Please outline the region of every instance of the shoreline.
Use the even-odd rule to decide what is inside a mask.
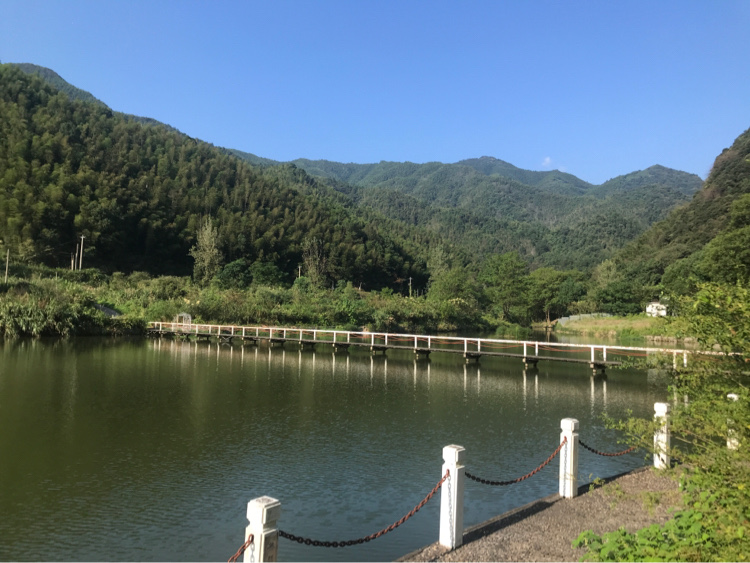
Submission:
[[[670,516],[670,509],[680,505],[679,485],[669,472],[659,472],[647,466],[580,486],[578,496],[572,499],[564,499],[556,493],[511,510],[465,530],[463,545],[451,551],[436,542],[408,554],[397,560],[405,562],[466,561],[579,561],[585,553],[585,548],[572,548],[572,543],[582,531],[591,529],[600,534],[624,527],[630,532],[653,524],[666,522]]]

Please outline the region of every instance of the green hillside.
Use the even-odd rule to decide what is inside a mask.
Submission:
[[[481,261],[493,253],[520,250],[525,259],[536,266],[550,265],[565,268],[589,268],[600,262],[644,231],[654,222],[663,219],[672,208],[689,200],[689,195],[698,190],[702,182],[697,176],[658,166],[613,179],[601,186],[593,186],[571,175],[556,171],[542,172],[525,171],[495,158],[483,157],[454,164],[432,163],[427,164],[383,162],[372,164],[348,164],[300,159],[293,162],[311,174],[339,181],[337,190],[348,186],[346,193],[360,205],[439,234],[459,248],[474,261]]]
[[[156,273],[185,274],[191,272],[193,260],[188,253],[205,218],[212,217],[218,229],[218,245],[226,262],[240,258],[274,264],[290,280],[302,261],[302,248],[306,240],[322,240],[331,280],[350,280],[369,288],[386,286],[399,287],[411,276],[424,286],[428,277],[419,255],[423,241],[409,242],[398,234],[400,227],[353,209],[350,199],[292,165],[257,168],[214,147],[158,125],[145,125],[96,103],[73,100],[34,75],[24,73],[14,65],[0,65],[0,119],[3,129],[0,139],[0,241],[14,256],[30,262],[38,261],[57,266],[68,266],[80,236],[84,234],[85,264],[109,270],[145,270]]]
[[[471,167],[484,175],[497,175],[509,178],[528,185],[543,188],[549,191],[572,195],[581,195],[591,188],[591,184],[578,178],[573,175],[556,170],[550,171],[533,171],[521,169],[507,162],[492,157],[484,156],[477,159],[468,159],[460,161],[457,164]]]
[[[698,176],[657,165],[655,165],[643,170],[634,172],[614,178],[592,189],[590,193],[601,197],[609,194],[637,189],[647,186],[658,186],[672,188],[688,196],[695,194],[701,187],[703,182]]]
[[[726,149],[717,158],[705,184],[689,203],[671,212],[666,219],[654,225],[641,236],[618,253],[615,259],[621,277],[640,285],[686,293],[694,289],[693,282],[704,280],[731,282],[750,280],[750,171],[750,129],[738,137],[730,148]]]
[[[26,73],[38,76],[53,87],[67,95],[72,100],[77,100],[85,102],[92,102],[107,107],[104,103],[99,100],[90,93],[74,86],[66,81],[54,71],[48,68],[29,63],[7,63],[16,67]]]
[[[313,180],[299,169],[294,173],[305,177],[300,188],[291,180],[302,199],[324,195],[326,207],[331,201],[371,230],[377,227],[401,241],[401,247],[409,249],[403,264],[423,263],[435,247],[450,248],[454,264],[480,263],[493,254],[517,250],[533,267],[590,268],[604,260],[645,231],[653,223],[665,218],[674,206],[686,203],[702,182],[697,176],[659,166],[621,176],[597,186],[560,171],[539,172],[520,169],[499,159],[485,157],[448,164],[436,162],[423,164],[387,162],[359,164],[299,159],[291,163],[319,180]],[[213,156],[235,168],[234,156],[248,163],[253,174],[274,184],[281,169],[288,180],[288,166],[280,168],[281,163],[234,149],[216,149],[203,144],[156,120],[113,112],[89,94],[68,84],[53,71],[32,65],[9,65],[36,76],[64,92],[72,100],[95,102],[109,112],[107,117],[119,121],[118,132],[129,128],[125,124],[149,126],[161,134],[174,133],[143,147],[148,155],[128,164],[126,173],[155,178],[151,185],[161,185],[159,166],[154,167],[154,155],[160,151],[158,144],[201,147]],[[171,225],[166,241],[181,241],[165,259],[150,263],[144,242],[116,250],[118,258],[107,258],[108,268],[174,268],[184,272],[191,260],[183,257],[196,233],[196,218],[188,226],[168,220],[169,213],[154,226]],[[260,235],[251,229],[252,246],[247,244],[247,234],[236,235],[226,230],[230,221],[221,221],[220,232],[226,261],[240,256],[265,260],[268,250],[263,242],[271,235]],[[300,229],[307,229],[307,224],[294,222],[292,213],[283,213],[282,232],[295,240],[284,249],[277,240],[269,258],[286,271],[292,271],[300,255]],[[26,240],[34,239],[34,253],[49,262],[63,263],[67,252],[39,240],[46,237],[69,246],[75,229],[69,228],[65,239],[58,239],[56,229],[41,229]],[[213,215],[240,214],[231,221],[232,228],[256,223],[228,202],[236,185],[203,187],[221,195],[207,213]],[[171,184],[164,188],[171,199],[182,199],[186,179],[178,171],[170,181],[180,186],[174,193]],[[173,169],[188,167],[192,153],[161,149],[179,160]],[[96,236],[86,254],[96,257],[106,238]],[[200,207],[188,209],[190,213],[206,214]],[[406,274],[391,272],[392,279],[403,279]],[[137,200],[140,196],[128,187],[125,191]],[[137,126],[123,135],[139,135]],[[270,221],[258,224],[273,231]],[[213,182],[210,175],[197,183]],[[141,166],[151,166],[156,172],[142,170]],[[283,198],[271,202],[283,207]],[[310,192],[309,185],[315,184],[317,193]],[[54,134],[49,127],[40,133]],[[351,264],[341,271],[353,271]],[[156,210],[160,203],[150,202]],[[92,166],[97,174],[104,171]],[[104,133],[112,141],[109,130]]]

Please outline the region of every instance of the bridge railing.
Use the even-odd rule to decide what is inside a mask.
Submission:
[[[645,356],[652,354],[672,355],[674,368],[680,363],[687,368],[689,355],[696,351],[682,349],[562,343],[550,343],[534,341],[469,337],[441,336],[418,334],[287,327],[190,324],[157,321],[149,323],[149,327],[154,331],[206,336],[309,341],[307,342],[355,344],[389,348],[407,348],[430,351],[443,350],[460,351],[477,354],[498,352],[509,353],[513,350],[524,357],[540,357],[540,351],[548,357],[561,354],[579,354],[580,358],[595,362],[609,362],[614,355]],[[721,354],[717,352],[699,352],[703,354]]]

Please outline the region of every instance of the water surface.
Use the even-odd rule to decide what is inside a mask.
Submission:
[[[464,365],[461,355],[433,354],[431,361],[415,361],[410,353],[390,351],[387,357],[371,357],[364,349],[337,356],[324,344],[317,351],[172,341],[79,339],[66,341],[29,340],[0,343],[0,560],[226,560],[243,543],[247,500],[268,494],[282,501],[281,529],[322,540],[351,540],[389,526],[418,503],[440,479],[443,445],[460,444],[467,449],[467,470],[487,479],[506,480],[525,474],[546,458],[559,444],[559,419],[572,416],[581,422],[581,439],[605,451],[620,450],[616,434],[603,428],[601,414],[652,416],[654,402],[666,399],[666,380],[630,369],[594,378],[586,365],[539,363],[539,370],[524,372],[520,359],[482,358],[481,365]],[[337,550],[303,546],[280,539],[279,560],[392,560],[437,539],[439,500],[437,496],[400,529],[367,544]],[[497,488],[466,482],[465,524],[469,526],[556,491],[558,460],[522,484]],[[606,459],[581,451],[581,481],[611,475],[645,464],[643,453]]]

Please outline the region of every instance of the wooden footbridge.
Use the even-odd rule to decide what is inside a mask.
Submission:
[[[255,344],[263,342],[270,346],[281,346],[291,343],[301,348],[312,348],[320,344],[332,346],[335,352],[345,352],[351,347],[367,348],[373,354],[385,354],[387,350],[405,350],[413,352],[417,358],[428,358],[433,353],[462,354],[467,362],[479,361],[482,356],[508,357],[521,359],[526,367],[535,367],[539,361],[549,361],[588,364],[595,372],[604,371],[607,366],[621,365],[624,358],[643,357],[652,354],[672,355],[674,368],[680,364],[687,366],[689,351],[683,350],[617,346],[553,343],[470,337],[454,337],[375,332],[361,332],[321,329],[197,324],[189,323],[151,322],[147,330],[151,336],[190,339],[215,339],[221,342],[230,343],[234,340]]]

